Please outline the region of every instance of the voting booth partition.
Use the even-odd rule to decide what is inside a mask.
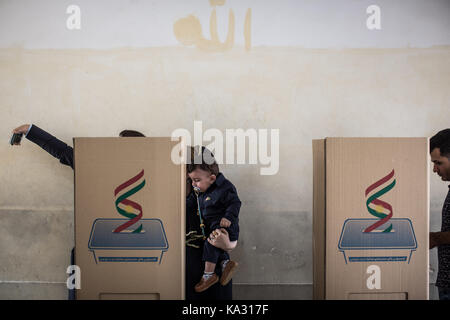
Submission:
[[[120,138],[74,138],[75,188],[75,264],[79,266],[81,271],[81,287],[77,292],[77,299],[185,299],[185,166],[172,161],[172,153],[182,141],[173,141],[169,138],[122,137]]]
[[[344,300],[375,299],[428,299],[429,283],[428,267],[429,229],[429,150],[427,138],[329,138],[313,141],[313,277],[314,299],[340,299]]]

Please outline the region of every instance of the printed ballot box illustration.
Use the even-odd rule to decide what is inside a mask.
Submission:
[[[81,269],[81,287],[76,293],[77,299],[184,299],[185,258],[184,254],[185,198],[185,166],[172,161],[172,152],[182,141],[173,141],[169,138],[119,138],[74,138],[75,172],[75,262]]]
[[[428,299],[428,229],[429,169],[428,140],[424,138],[328,138],[313,141],[314,184],[313,225],[313,241],[314,299]]]
[[[339,250],[343,253],[345,262],[378,262],[385,261],[389,262],[396,261],[410,263],[413,252],[417,249],[417,245],[411,220],[407,219],[391,219],[392,230],[386,232],[378,229],[369,232],[364,230],[371,224],[376,223],[377,220],[369,219],[347,219],[344,224],[338,246]]]
[[[96,262],[156,262],[161,263],[163,255],[168,249],[168,245],[163,226],[162,221],[158,219],[145,219],[141,220],[143,228],[140,232],[135,232],[128,230],[120,232],[111,232],[120,223],[126,223],[128,220],[112,219],[97,219],[93,224],[89,245],[89,249],[93,252]]]

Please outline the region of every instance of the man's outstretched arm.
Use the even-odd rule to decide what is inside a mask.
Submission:
[[[69,146],[55,137],[45,131],[34,125],[25,124],[25,125],[20,126],[13,130],[13,133],[21,133],[25,135],[27,139],[35,143],[52,155],[60,160],[61,164],[67,165],[74,168],[73,159],[73,148]]]

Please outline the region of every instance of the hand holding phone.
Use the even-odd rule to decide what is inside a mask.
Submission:
[[[25,124],[15,128],[12,132],[13,134],[10,140],[10,144],[13,145],[20,145],[20,143],[22,136],[28,132],[30,128],[31,125],[29,124]]]
[[[22,133],[13,133],[12,137],[11,135],[10,144],[13,145],[20,145],[20,142],[23,135]]]

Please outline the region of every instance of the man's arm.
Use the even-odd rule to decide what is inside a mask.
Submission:
[[[429,240],[430,244],[430,249],[431,249],[437,246],[444,245],[450,245],[450,232],[430,232],[430,236]]]
[[[74,168],[73,157],[73,148],[69,146],[55,137],[41,129],[35,125],[30,125],[26,124],[28,125],[23,125],[13,130],[14,133],[21,133],[26,134],[26,138],[31,141],[35,143],[52,155],[60,160],[61,164],[67,165]]]

